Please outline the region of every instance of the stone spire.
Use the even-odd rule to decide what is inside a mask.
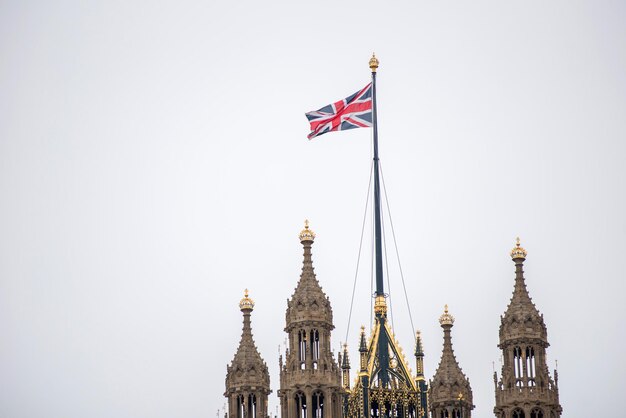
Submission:
[[[227,366],[226,389],[224,396],[229,399],[229,417],[234,418],[265,418],[267,414],[267,397],[271,393],[269,373],[266,363],[262,358],[254,342],[251,326],[251,314],[254,308],[254,301],[250,298],[246,289],[244,295],[239,304],[240,309],[243,314],[243,328],[239,345],[231,364]]]
[[[508,306],[501,320],[500,335],[500,340],[502,344],[503,339],[516,338],[523,329],[525,335],[540,339],[548,346],[547,339],[547,330],[542,316],[535,306],[528,292],[525,281],[523,268],[523,264],[527,255],[527,251],[521,247],[519,238],[517,238],[516,245],[511,252],[512,259],[515,264],[515,283],[512,297]],[[519,324],[526,324],[529,326],[521,327]]]
[[[349,359],[349,355],[347,345],[347,343],[343,343],[343,354],[340,358],[340,360],[342,371],[342,384],[345,389],[350,389],[350,370],[351,368]]]
[[[299,281],[291,298],[288,302],[286,314],[286,326],[285,331],[288,332],[300,323],[304,321],[313,321],[322,322],[330,326],[330,330],[334,329],[333,320],[332,309],[328,298],[323,291],[315,275],[313,265],[311,248],[315,238],[315,234],[309,227],[308,219],[305,223],[305,228],[300,232],[299,237],[304,249],[302,270]]]
[[[414,354],[416,358],[416,377],[419,381],[424,379],[424,371],[423,362],[424,354],[421,337],[421,332],[418,330],[416,333],[416,337],[415,352]]]
[[[430,384],[429,406],[433,417],[467,418],[471,417],[471,410],[474,408],[472,390],[468,379],[464,374],[455,357],[452,345],[451,332],[454,322],[454,318],[448,311],[448,306],[446,305],[443,313],[440,318],[440,323],[444,333],[444,337],[442,354],[440,362],[435,374]]]
[[[302,272],[294,292],[287,303],[285,331],[289,334],[289,346],[285,355],[285,363],[281,365],[279,398],[281,403],[281,416],[285,418],[312,417],[337,418],[341,416],[342,405],[341,401],[343,394],[342,368],[337,364],[331,351],[331,330],[334,329],[332,311],[329,299],[324,293],[315,275],[312,260],[311,248],[316,235],[309,227],[308,221],[305,221],[305,226],[298,236],[304,250]],[[346,350],[343,359],[343,375],[349,379],[349,361]]]
[[[550,417],[558,418],[561,414],[562,409],[559,403],[558,386],[550,376],[546,361],[546,349],[549,345],[547,337],[547,329],[543,317],[533,303],[526,286],[523,267],[528,252],[520,245],[519,237],[517,238],[516,245],[511,252],[511,257],[515,265],[515,281],[513,293],[509,304],[501,320],[498,346],[502,351],[502,368],[500,380],[494,371],[496,403],[493,413],[498,417],[526,417],[535,418]]]

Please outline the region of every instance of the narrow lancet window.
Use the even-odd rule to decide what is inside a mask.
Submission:
[[[514,363],[514,368],[515,378],[516,380],[515,384],[520,387],[522,386],[522,351],[520,347],[514,347],[513,351]]]
[[[317,329],[315,329],[311,331],[310,339],[312,360],[314,364],[315,369],[316,368],[318,360],[319,360],[319,333]]]
[[[304,369],[305,365],[306,357],[306,331],[302,330],[300,330],[298,334],[298,341],[299,345],[298,352],[298,356],[301,368]]]
[[[526,347],[526,365],[529,381],[529,386],[535,386],[535,372],[536,374],[535,365],[535,355],[533,347]]]
[[[324,397],[323,393],[319,392],[315,392],[312,399],[313,403],[312,408],[313,406],[313,418],[324,418]]]
[[[544,418],[544,416],[543,411],[539,408],[534,408],[531,412],[530,418]]]
[[[244,418],[244,399],[243,395],[239,395],[237,398],[237,418]]]
[[[256,418],[257,416],[256,403],[256,397],[254,394],[250,394],[248,398],[248,416],[245,418]]]
[[[307,413],[306,396],[301,392],[297,392],[295,395],[296,417],[299,418],[307,418]]]
[[[512,414],[512,418],[525,418],[525,414],[523,410],[518,408],[514,410]]]

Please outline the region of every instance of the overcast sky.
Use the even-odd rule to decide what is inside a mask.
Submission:
[[[213,417],[224,404],[224,377],[242,332],[238,303],[246,286],[257,303],[252,318],[256,343],[271,371],[270,413],[278,406],[278,345],[283,343],[286,302],[299,278],[303,251],[297,237],[306,217],[316,233],[313,266],[334,310],[333,349],[345,339],[371,156],[370,129],[327,134],[309,143],[305,113],[353,93],[369,82],[368,58],[375,50],[381,62],[378,81],[380,152],[413,320],[423,334],[426,375],[431,378],[439,361],[443,336],[437,320],[447,302],[454,317],[453,341],[457,358],[473,386],[476,418],[491,417],[494,404],[493,362],[499,370],[498,326],[513,290],[514,266],[508,254],[518,234],[529,253],[525,266],[528,288],[548,327],[550,373],[558,360],[561,403],[566,417],[615,416],[625,374],[626,126],[626,3],[618,1],[433,2],[211,1],[0,2],[0,416],[10,418]],[[348,340],[354,360],[359,325],[369,325],[369,251],[364,252]],[[413,338],[397,266],[389,268],[395,330],[406,354],[412,353]]]

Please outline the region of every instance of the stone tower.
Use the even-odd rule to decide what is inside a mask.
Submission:
[[[224,396],[228,398],[229,418],[264,418],[268,417],[267,408],[268,396],[271,392],[268,368],[257,349],[254,342],[251,327],[251,313],[254,307],[254,301],[248,297],[248,290],[246,289],[244,297],[240,302],[239,306],[243,314],[243,329],[238,349],[231,363],[227,368],[227,373],[225,381],[226,389]]]
[[[501,318],[498,347],[502,350],[502,368],[500,380],[494,371],[495,395],[496,401],[494,412],[497,418],[560,418],[562,409],[559,403],[558,384],[558,375],[555,370],[554,381],[550,376],[546,361],[546,349],[549,345],[547,338],[547,330],[543,317],[532,302],[525,284],[523,266],[527,253],[521,246],[518,237],[516,247],[510,252],[515,266],[515,283],[513,295],[505,313]]]
[[[429,406],[432,418],[471,418],[471,411],[474,407],[473,402],[472,390],[469,381],[464,374],[457,361],[452,347],[451,332],[454,322],[454,318],[448,311],[448,307],[446,304],[444,312],[441,316],[439,321],[443,329],[444,335],[442,355],[438,368],[430,384],[429,401]]]
[[[311,249],[315,236],[314,232],[310,230],[307,221],[299,236],[304,249],[304,259],[300,279],[292,296],[287,305],[285,330],[288,334],[289,346],[285,354],[285,363],[281,355],[279,360],[280,370],[280,389],[278,393],[281,405],[281,417],[286,418],[340,418],[343,395],[341,371],[331,352],[331,330],[334,329],[331,305],[315,276],[312,261]]]

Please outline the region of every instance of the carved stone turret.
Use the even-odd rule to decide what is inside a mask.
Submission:
[[[472,390],[469,381],[456,360],[452,346],[451,332],[454,322],[454,318],[448,311],[448,307],[446,304],[444,313],[440,318],[440,323],[444,333],[444,337],[442,354],[440,362],[436,372],[430,384],[429,403],[432,418],[471,418],[471,410],[474,408]]]
[[[304,249],[303,265],[300,279],[292,296],[287,302],[286,321],[285,329],[289,337],[289,347],[285,354],[285,362],[280,369],[280,389],[278,395],[281,400],[282,418],[300,418],[304,412],[307,417],[341,418],[343,387],[342,389],[342,370],[334,359],[331,350],[331,330],[334,329],[332,310],[329,299],[324,293],[316,277],[313,269],[311,248],[316,235],[309,229],[308,220],[299,236]],[[348,372],[349,368],[348,358],[344,357],[344,373]]]
[[[559,418],[562,410],[559,399],[557,382],[550,377],[546,359],[546,349],[549,345],[547,337],[547,329],[543,318],[530,298],[525,282],[523,266],[527,253],[521,246],[518,237],[516,245],[510,253],[515,265],[515,285],[512,297],[505,313],[501,318],[498,347],[502,350],[502,370],[500,380],[494,372],[496,405],[493,410],[497,418]]]
[[[239,346],[231,364],[227,366],[227,373],[225,382],[226,388],[224,395],[228,400],[229,418],[267,418],[267,398],[271,392],[268,368],[255,345],[251,328],[251,313],[254,307],[254,301],[248,297],[248,290],[246,289],[244,296],[239,305],[243,315],[243,328]]]

